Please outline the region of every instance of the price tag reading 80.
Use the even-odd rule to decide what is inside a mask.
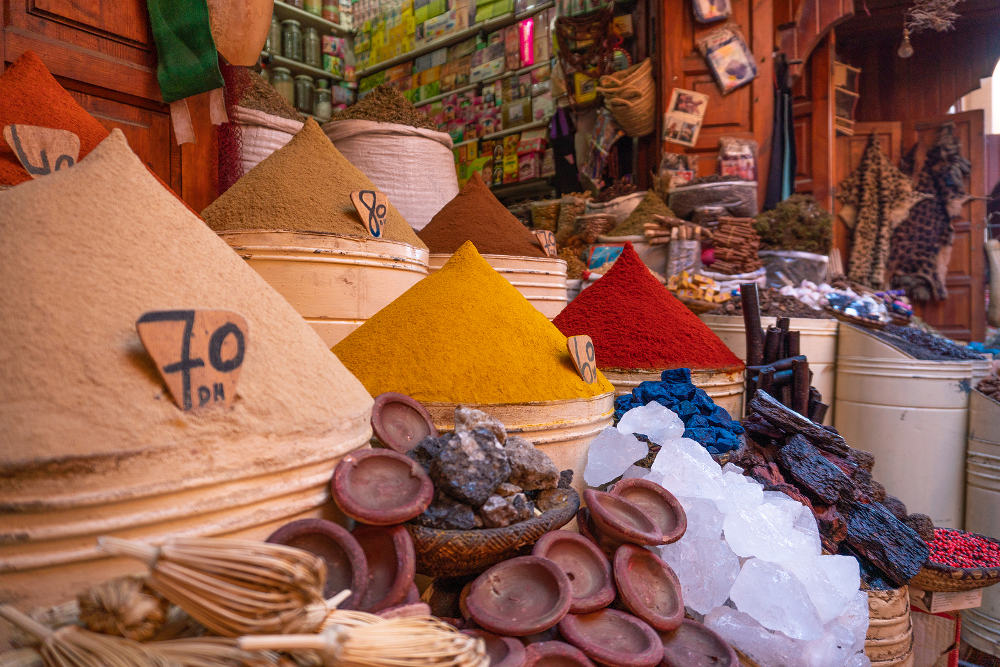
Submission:
[[[584,335],[578,335],[567,338],[567,346],[572,360],[577,371],[583,380],[589,384],[594,383],[597,379],[596,355],[594,345],[590,336]]]
[[[383,193],[372,190],[359,190],[351,193],[351,200],[372,237],[377,239],[381,237],[387,214],[387,199]]]

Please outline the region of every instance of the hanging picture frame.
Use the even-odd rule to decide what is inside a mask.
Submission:
[[[732,12],[730,0],[692,0],[693,11],[695,19],[701,23],[710,23],[726,19],[730,17]]]
[[[708,103],[708,96],[695,91],[678,88],[674,88],[664,117],[663,128],[663,137],[665,141],[691,147],[695,146]]]
[[[747,45],[739,28],[733,25],[726,24],[697,39],[697,46],[708,65],[722,93],[726,94],[752,81],[757,76],[757,69],[752,52]]]

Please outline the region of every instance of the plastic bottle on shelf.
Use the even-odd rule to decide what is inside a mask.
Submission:
[[[321,50],[321,40],[317,30],[313,27],[308,27],[305,31],[303,39],[303,51],[305,64],[318,68],[322,65]]]
[[[287,58],[301,62],[303,61],[303,38],[300,21],[292,19],[287,19],[281,22],[282,30],[282,55]]]

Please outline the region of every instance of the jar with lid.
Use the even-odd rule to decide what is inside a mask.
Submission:
[[[322,0],[304,0],[303,5],[303,9],[308,12],[321,17],[322,11]]]
[[[290,5],[297,8],[302,9],[304,4],[304,0],[285,0],[286,4]]]
[[[271,75],[270,82],[273,88],[290,104],[294,104],[294,83],[289,69],[281,67],[276,67],[271,70]]]
[[[303,41],[304,62],[308,65],[319,68],[322,62],[321,55],[321,41],[317,29],[309,26],[305,31]]]
[[[265,49],[268,52],[275,55],[281,55],[282,51],[282,28],[277,16],[272,14],[271,22]]]
[[[316,84],[314,108],[312,113],[321,122],[329,121],[332,116],[332,111],[331,92],[328,86],[329,82],[324,79],[320,79]]]
[[[303,59],[303,38],[300,21],[292,19],[282,20],[282,56],[301,62]]]
[[[338,2],[332,2],[329,0],[323,0],[322,5],[322,16],[324,19],[332,22],[338,24],[340,23],[340,11]]]
[[[313,95],[314,83],[312,77],[305,75],[296,75],[294,83],[294,104],[297,109],[305,113],[312,113],[313,109]]]

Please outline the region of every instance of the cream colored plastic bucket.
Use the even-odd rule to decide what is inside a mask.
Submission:
[[[834,413],[836,364],[838,339],[839,321],[831,318],[790,318],[790,330],[800,331],[800,352],[808,358],[810,370],[813,374],[812,385],[823,395],[823,402],[831,406],[824,422],[832,423]],[[704,314],[699,316],[736,356],[746,361],[745,329],[742,317],[722,315]],[[761,317],[762,327],[773,326],[778,318],[772,317]]]
[[[608,393],[595,397],[532,403],[489,405],[477,405],[463,404],[483,411],[500,420],[505,426],[509,434],[520,436],[533,443],[550,457],[559,470],[573,469],[573,486],[580,492],[584,488],[583,475],[590,442],[605,428],[613,424],[614,394]],[[454,403],[424,403],[438,430],[443,432],[454,429]]]
[[[249,231],[220,233],[221,237],[297,310],[330,348],[427,275],[428,251],[401,242],[373,239],[358,239],[318,233]]]
[[[567,265],[565,260],[547,257],[543,258],[484,254],[483,258],[524,296],[534,307],[552,321],[567,305]],[[442,253],[431,253],[429,259],[429,269],[431,273],[438,270],[450,259],[451,255]]]
[[[735,419],[741,419],[744,407],[745,375],[743,369],[734,371],[716,370],[692,369],[692,382],[707,393],[716,404],[724,408]],[[642,381],[660,381],[661,371],[654,371],[601,369],[607,379],[615,387],[616,395],[630,394]]]
[[[1000,537],[1000,403],[973,389],[969,398],[969,431],[968,438],[965,524],[966,530],[994,537]],[[962,638],[976,649],[1000,657],[1000,587],[984,588],[982,605],[978,608],[965,610],[962,614]]]
[[[970,361],[937,362],[908,359],[881,359],[850,357],[840,354],[837,363],[837,393],[835,426],[853,447],[871,452],[876,459],[875,476],[894,495],[901,499],[910,511],[930,515],[936,526],[961,528],[963,521],[965,455],[969,380],[973,368]]]
[[[874,665],[904,667],[913,664],[913,634],[911,622],[908,590],[905,586],[901,588],[887,591],[868,591],[869,613],[869,624],[866,634],[865,653]]]

